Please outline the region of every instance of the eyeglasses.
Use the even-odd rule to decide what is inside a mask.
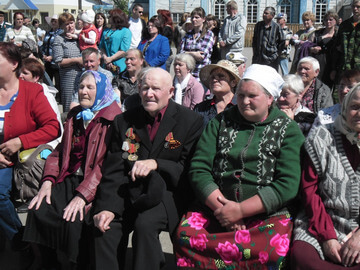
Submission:
[[[139,11],[140,14],[143,14],[143,11]]]
[[[354,5],[352,6],[355,10],[356,7],[356,9],[360,9],[360,5]]]

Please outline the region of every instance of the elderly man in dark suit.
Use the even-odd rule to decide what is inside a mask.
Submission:
[[[159,240],[159,233],[164,230],[173,231],[179,222],[179,215],[184,204],[191,191],[187,181],[187,170],[195,145],[202,131],[202,119],[197,113],[177,104],[171,99],[174,90],[171,75],[161,68],[147,68],[140,77],[139,92],[141,100],[141,106],[131,109],[120,115],[115,119],[110,149],[103,170],[103,178],[99,187],[95,208],[94,224],[99,230],[95,238],[95,256],[97,269],[118,269],[123,267],[128,233],[134,229],[133,242],[134,259],[133,264],[133,269],[159,269],[164,265],[165,261]]]

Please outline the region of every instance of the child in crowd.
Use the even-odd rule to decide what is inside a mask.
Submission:
[[[79,46],[81,51],[82,51],[90,47],[96,48],[97,50],[97,44],[99,40],[98,32],[96,28],[93,24],[95,17],[95,13],[94,11],[90,9],[91,10],[87,10],[80,15],[80,18],[83,22],[83,26],[82,30],[79,35]]]

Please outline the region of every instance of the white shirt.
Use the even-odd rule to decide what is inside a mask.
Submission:
[[[142,35],[143,26],[140,18],[136,19],[134,19],[131,17],[130,16],[129,22],[130,26],[129,28],[132,34],[132,38],[130,48],[137,48],[139,43],[140,43]]]

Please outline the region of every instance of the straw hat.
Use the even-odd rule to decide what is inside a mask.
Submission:
[[[221,60],[216,64],[211,64],[206,66],[201,69],[200,74],[200,79],[203,84],[208,88],[209,88],[210,79],[210,75],[213,70],[218,68],[222,68],[223,69],[229,73],[235,78],[236,82],[237,85],[240,81],[240,77],[239,72],[237,66],[233,63],[227,60]]]
[[[56,14],[55,13],[52,17],[46,16],[45,19],[47,23],[51,26],[51,20],[56,19],[54,20],[58,20],[58,15]]]

